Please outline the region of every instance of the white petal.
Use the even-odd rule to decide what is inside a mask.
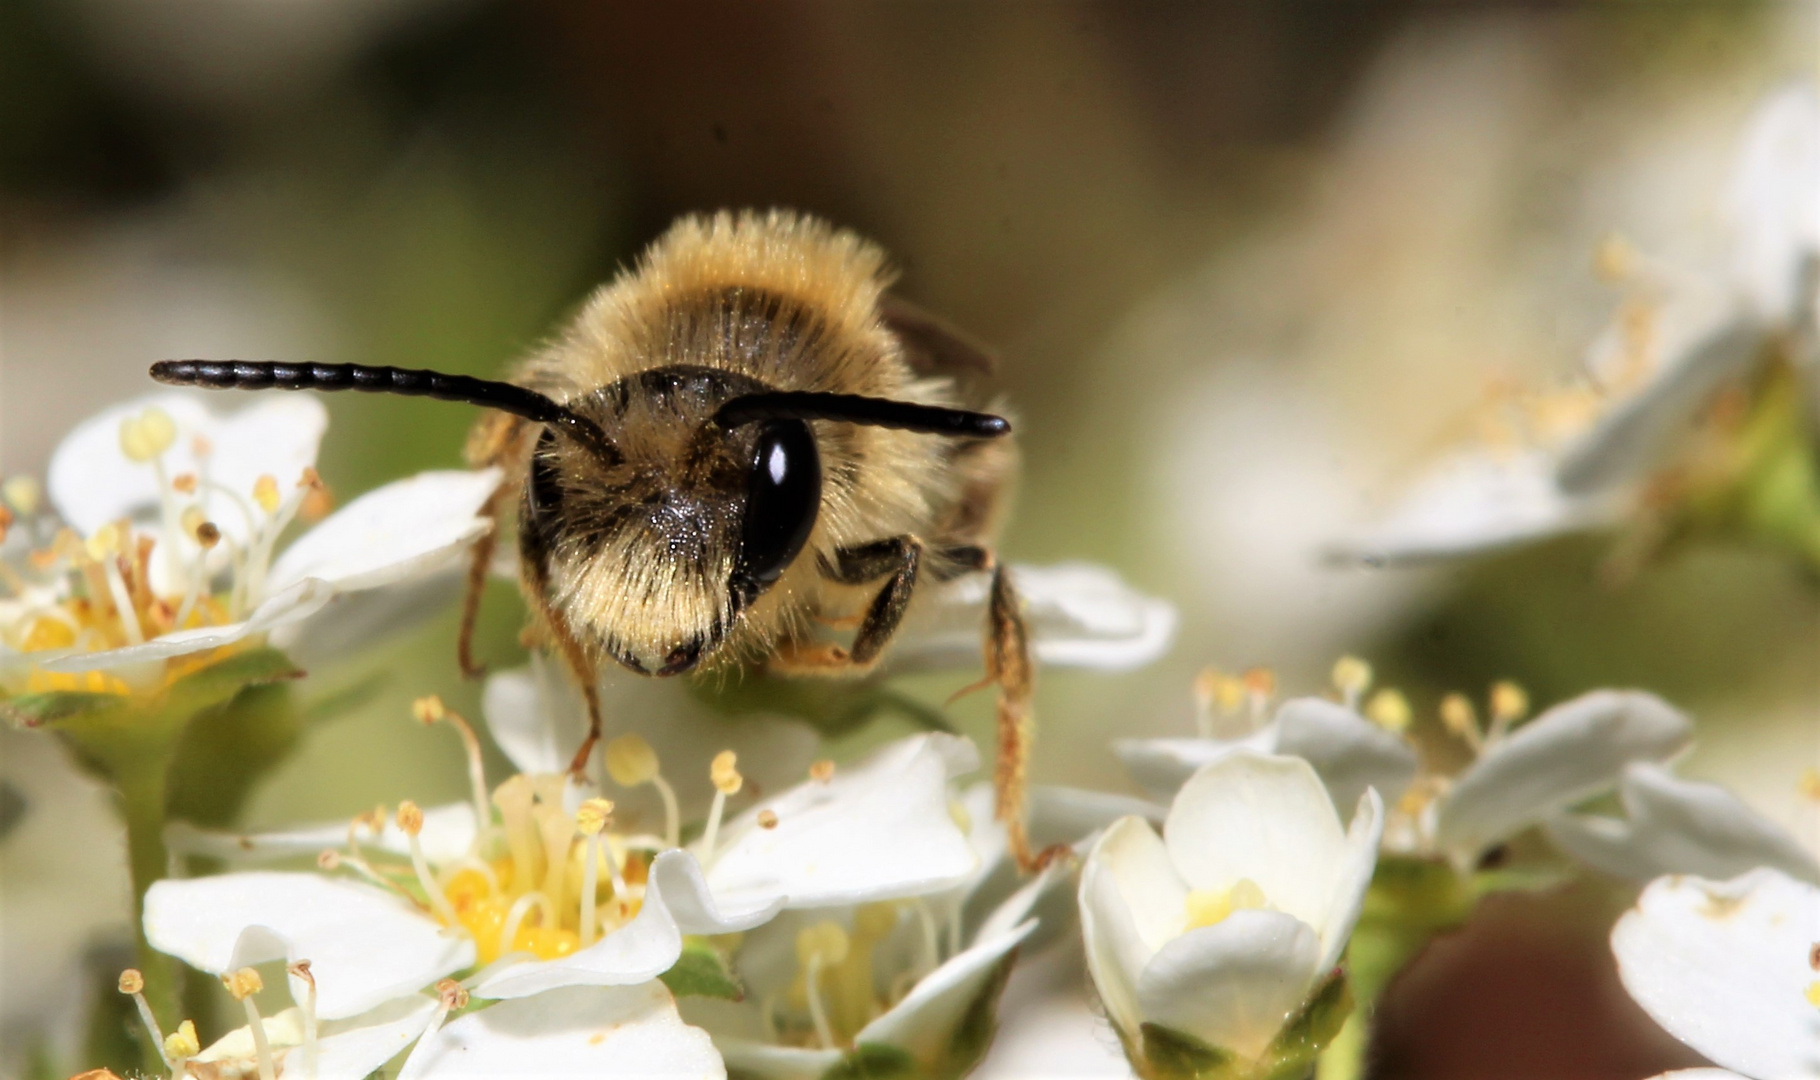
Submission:
[[[437,1010],[437,1000],[423,995],[413,995],[394,1000],[358,1016],[325,1024],[320,1034],[314,1080],[363,1080],[412,1044],[425,1029]],[[302,1051],[294,1049],[287,1054],[283,1076],[304,1077]]]
[[[1278,911],[1240,910],[1216,924],[1193,929],[1168,943],[1148,964],[1139,979],[1137,993],[1144,1019],[1249,1058],[1258,1056],[1307,997],[1319,972],[1320,942],[1313,929],[1289,915]]]
[[[1045,665],[1115,671],[1139,668],[1161,657],[1172,643],[1178,619],[1172,604],[1132,591],[1112,570],[1089,563],[1066,563],[1045,567],[1015,565],[1010,568],[1011,581],[1023,601],[1032,650],[1037,660]],[[885,661],[891,671],[903,671],[974,666],[979,664],[990,577],[976,573],[956,580],[914,608]]]
[[[1116,739],[1112,742],[1113,749],[1135,781],[1157,799],[1170,799],[1197,770],[1237,749],[1250,749],[1263,753],[1275,753],[1278,739],[1278,727],[1271,722],[1244,737],[1233,739],[1194,738]]]
[[[1636,907],[1620,918],[1610,937],[1625,990],[1664,1028],[1718,1065],[1755,1078],[1820,1077],[1820,1011],[1806,997],[1817,976],[1809,966],[1809,950],[1820,937],[1820,889],[1765,868],[1724,883],[1679,876],[1660,878],[1644,890]]]
[[[1665,767],[1641,761],[1625,767],[1619,791],[1628,820],[1569,813],[1555,815],[1546,822],[1550,837],[1570,854],[1607,873],[1642,881],[1670,873],[1692,874],[1716,880],[1729,879],[1757,866],[1769,866],[1809,882],[1820,882],[1820,865],[1796,840],[1722,786],[1679,779]]]
[[[1606,410],[1596,423],[1562,453],[1556,479],[1566,496],[1591,496],[1642,479],[1660,464],[1674,443],[1688,433],[1716,389],[1757,357],[1766,338],[1760,324],[1730,306],[1713,306],[1692,297],[1662,308],[1654,331],[1661,341],[1659,367],[1642,386]]]
[[[1770,96],[1755,112],[1742,142],[1725,209],[1733,231],[1735,281],[1758,315],[1779,321],[1790,318],[1798,307],[1796,290],[1803,277],[1803,260],[1820,252],[1820,102],[1810,79],[1803,79]]]
[[[418,1048],[401,1080],[449,1080],[456,1077],[536,1076],[550,1080],[626,1077],[717,1080],[725,1076],[724,1067],[707,1034],[682,1023],[669,992],[658,982],[626,987],[575,987],[504,1002],[463,1016],[441,1028]]]
[[[1324,786],[1305,760],[1239,750],[1203,768],[1180,790],[1164,827],[1164,840],[1174,866],[1192,890],[1224,890],[1248,878],[1261,888],[1271,907],[1309,924],[1318,935],[1324,930],[1340,869],[1346,862],[1348,839]]]
[[[169,633],[142,644],[91,653],[71,653],[41,662],[40,666],[50,672],[74,672],[109,669],[161,660],[221,647],[304,619],[322,608],[335,594],[331,585],[316,579],[305,579],[280,592],[270,595],[244,621],[217,627],[201,627]]]
[[[435,471],[421,473],[367,492],[329,516],[286,548],[272,566],[267,588],[277,591],[306,578],[321,578],[345,593],[383,586],[434,573],[457,563],[468,545],[492,526],[480,512],[500,483],[498,469],[476,471]]]
[[[1278,732],[1275,753],[1307,759],[1326,786],[1337,810],[1343,814],[1356,807],[1365,790],[1375,788],[1384,801],[1394,803],[1415,777],[1418,757],[1408,742],[1340,704],[1318,698],[1307,697],[1288,700],[1278,709],[1274,722]]]
[[[166,827],[166,847],[179,854],[200,855],[243,863],[305,855],[313,856],[326,849],[342,849],[347,843],[349,823],[333,822],[290,829],[243,833],[199,828],[177,820]],[[419,841],[430,864],[439,866],[467,855],[475,838],[474,812],[469,802],[426,808]],[[356,835],[362,845],[409,857],[409,839],[390,817],[377,837],[362,827]]]
[[[1185,921],[1186,889],[1177,877],[1161,841],[1146,822],[1133,816],[1115,823],[1096,841],[1082,868],[1078,899],[1087,964],[1092,981],[1114,1025],[1129,1036],[1136,1036],[1143,1019],[1137,1000],[1137,979],[1151,958]]]
[[[436,573],[387,587],[334,595],[332,601],[309,617],[277,628],[268,640],[307,671],[360,654],[377,641],[399,635],[449,609],[464,587],[465,575],[455,566]]]
[[[158,393],[107,409],[75,427],[54,452],[47,471],[47,492],[63,519],[85,535],[122,516],[149,523],[159,519],[159,498],[153,467],[128,460],[120,448],[120,422],[158,407],[176,421],[177,440],[162,458],[168,477],[194,472],[248,500],[258,476],[270,474],[287,493],[314,459],[328,420],[325,409],[313,395],[263,396],[239,411],[222,417],[211,412],[202,394]],[[227,497],[204,488],[196,497],[227,539],[242,543],[248,536],[246,519]],[[194,454],[194,438],[200,434],[213,448],[204,463]]]
[[[682,935],[664,900],[661,883],[654,878],[647,886],[639,913],[629,922],[588,947],[562,958],[497,964],[471,990],[475,997],[521,999],[570,987],[631,986],[650,980],[673,966],[682,954]]]
[[[659,854],[650,867],[649,876],[661,889],[664,901],[682,934],[709,935],[742,932],[767,922],[783,908],[783,896],[764,897],[740,907],[724,905],[713,894],[695,856],[687,851],[669,850]]]
[[[959,883],[974,871],[978,860],[948,808],[948,780],[977,762],[977,753],[967,740],[941,734],[924,734],[887,745],[859,763],[839,768],[826,784],[812,779],[755,806],[726,825],[716,851],[705,859],[708,882],[722,905],[750,907],[773,895],[786,897],[786,907],[816,907],[930,893]],[[773,828],[760,827],[756,817],[767,809],[778,816]]]
[[[991,934],[946,961],[921,979],[903,999],[861,1029],[854,1042],[888,1044],[908,1051],[921,1062],[936,1062],[946,1056],[956,1039],[959,1027],[987,989],[1000,963],[1036,928],[1036,921],[1029,920],[1009,929]]]
[[[1357,800],[1347,836],[1345,853],[1336,868],[1334,885],[1326,915],[1320,926],[1322,949],[1319,970],[1326,971],[1338,963],[1358,919],[1374,873],[1384,826],[1383,803],[1375,789],[1369,789]]]
[[[1555,457],[1541,450],[1485,451],[1463,450],[1436,464],[1379,522],[1330,547],[1330,559],[1374,565],[1411,564],[1479,553],[1596,526],[1614,519],[1618,508],[1608,500],[1572,496],[1557,487]]]
[[[218,973],[269,960],[310,961],[318,989],[318,1014],[327,1020],[352,1016],[398,996],[409,994],[474,962],[474,947],[467,938],[446,933],[433,919],[399,897],[366,884],[305,873],[248,872],[185,880],[167,879],[154,883],[146,895],[144,921],[147,938],[154,947],[207,972]]]
[[[748,1038],[721,1035],[716,1031],[713,1044],[721,1052],[727,1068],[738,1077],[749,1077],[755,1080],[819,1080],[840,1062],[843,1055],[839,1050],[781,1046]]]
[[[1623,767],[1631,761],[1666,760],[1686,745],[1692,733],[1688,718],[1654,695],[1637,691],[1599,690],[1559,704],[1490,747],[1462,777],[1438,808],[1437,844],[1460,861],[1469,861],[1485,848],[1563,808],[1615,786]]]

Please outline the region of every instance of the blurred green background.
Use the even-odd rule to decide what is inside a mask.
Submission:
[[[1738,127],[1762,92],[1812,67],[1816,4],[1231,3],[728,4],[449,0],[8,0],[0,20],[0,473],[39,472],[61,432],[96,407],[146,391],[145,364],[166,355],[360,361],[495,375],[682,211],[785,205],[819,213],[880,241],[902,271],[901,292],[999,346],[1027,460],[1006,550],[1015,561],[1098,560],[1181,607],[1183,631],[1169,660],[1132,675],[1050,674],[1040,685],[1037,780],[1126,790],[1104,741],[1112,734],[1188,733],[1193,672],[1270,664],[1288,693],[1316,692],[1340,652],[1365,655],[1429,717],[1440,695],[1514,677],[1543,705],[1597,685],[1641,685],[1691,710],[1703,726],[1689,774],[1725,779],[1787,825],[1812,832],[1795,785],[1820,756],[1820,590],[1779,555],[1735,547],[1680,551],[1615,589],[1597,583],[1609,539],[1577,539],[1442,570],[1323,570],[1316,550],[1390,497],[1500,380],[1568,374],[1617,299],[1591,272],[1592,249],[1611,232],[1670,258],[1701,250]],[[1393,998],[1381,1049],[1385,1076],[1637,1076],[1686,1059],[1615,990],[1602,936],[1625,893],[1593,883],[1552,898],[1503,902],[1422,964]],[[478,691],[455,677],[452,616],[316,683],[359,690],[255,796],[250,824],[332,817],[388,801],[460,797],[464,777],[454,741],[408,722],[408,699],[434,691],[474,715]],[[321,469],[341,500],[410,470],[456,465],[470,411],[433,402],[337,397]],[[517,657],[518,600],[502,585],[488,595],[481,652],[502,667]],[[938,703],[961,676],[911,686]],[[986,702],[959,706],[962,725],[981,731]]]

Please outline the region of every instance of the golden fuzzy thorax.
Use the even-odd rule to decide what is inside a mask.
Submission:
[[[730,397],[759,390],[823,391],[940,405],[955,404],[947,379],[917,379],[879,313],[888,279],[882,251],[858,237],[809,218],[775,211],[684,218],[653,244],[634,270],[598,290],[554,341],[524,362],[514,381],[548,394],[601,425],[623,460],[604,463],[571,442],[547,436],[523,466],[527,509],[539,494],[561,496],[561,529],[547,529],[545,595],[582,642],[598,653],[654,671],[671,651],[692,639],[708,641],[699,659],[703,668],[762,657],[782,639],[808,634],[810,614],[850,614],[852,590],[825,582],[818,565],[841,548],[906,534],[926,536],[937,520],[953,520],[967,469],[955,467],[953,440],[850,423],[812,421],[823,476],[821,510],[807,546],[778,581],[744,612],[734,612],[727,585],[739,545],[740,509],[755,435],[751,426],[729,433],[712,428],[713,409]],[[683,368],[683,377],[655,372]]]

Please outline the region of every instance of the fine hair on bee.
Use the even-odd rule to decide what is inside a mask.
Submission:
[[[992,387],[993,357],[967,336],[887,292],[892,279],[879,247],[812,217],[777,210],[683,217],[503,381],[383,366],[195,360],[160,361],[150,372],[159,382],[216,388],[368,391],[470,403],[487,409],[468,440],[468,461],[504,472],[487,515],[515,506],[521,580],[534,636],[560,653],[582,687],[591,726],[571,769],[585,771],[602,728],[596,674],[607,660],[651,677],[753,665],[786,675],[858,676],[877,666],[921,586],[979,572],[990,576],[983,640],[984,681],[998,689],[997,810],[1021,864],[1035,866],[1024,827],[1025,768],[1031,737],[1032,666],[1019,601],[993,547],[1016,467],[1016,450]],[[497,530],[476,543],[458,650],[464,673],[479,674],[469,644]],[[852,626],[846,645],[831,637]]]

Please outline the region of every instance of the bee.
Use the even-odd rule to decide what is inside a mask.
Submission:
[[[1033,865],[1022,817],[1025,765],[1031,738],[1032,667],[1018,599],[993,547],[1018,459],[992,388],[993,358],[969,337],[888,293],[893,277],[878,246],[815,218],[777,210],[683,217],[649,247],[634,268],[594,292],[571,321],[501,381],[384,366],[179,360],[156,363],[150,373],[159,382],[215,388],[361,391],[428,397],[485,406],[466,447],[471,465],[500,468],[505,478],[485,512],[496,518],[515,503],[520,572],[534,636],[561,654],[583,691],[591,724],[571,768],[583,774],[602,731],[596,676],[609,661],[646,677],[753,667],[788,675],[857,676],[879,664],[921,586],[972,574],[991,575],[983,636],[984,685],[997,685],[997,809],[1021,863]],[[469,646],[497,528],[475,545],[458,649],[464,673],[479,674]],[[853,627],[845,645],[830,636],[839,627]]]

